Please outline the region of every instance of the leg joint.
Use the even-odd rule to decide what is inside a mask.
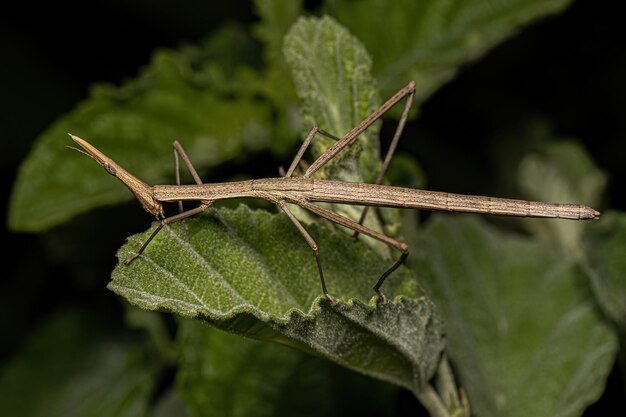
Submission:
[[[401,243],[400,248],[399,248],[401,252],[405,255],[408,255],[409,253],[409,246],[405,243]]]

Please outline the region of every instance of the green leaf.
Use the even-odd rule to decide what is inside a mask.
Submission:
[[[290,345],[374,377],[416,391],[434,374],[444,343],[443,329],[432,302],[421,294],[414,278],[405,267],[395,272],[382,289],[395,300],[378,307],[374,296],[368,305],[362,302],[372,296],[371,286],[389,265],[365,245],[343,234],[315,226],[308,230],[319,246],[321,259],[330,292],[340,301],[335,307],[321,294],[317,269],[311,250],[287,218],[240,206],[237,210],[221,209],[165,228],[152,242],[144,254],[128,266],[120,263],[113,272],[109,288],[142,308],[158,309],[204,320],[215,326],[231,332]],[[149,232],[130,238],[117,255],[125,260],[149,236]]]
[[[198,168],[212,167],[245,153],[272,147],[279,148],[285,145],[272,136],[271,107],[253,97],[254,88],[246,89],[250,78],[232,56],[225,58],[226,42],[232,50],[243,49],[241,37],[225,30],[200,46],[179,51],[162,50],[155,53],[150,65],[135,79],[120,87],[99,84],[93,88],[90,97],[55,123],[38,138],[34,148],[20,168],[13,192],[9,215],[9,224],[14,230],[39,231],[49,228],[91,208],[118,203],[132,198],[132,194],[102,172],[98,166],[64,146],[72,143],[66,134],[70,132],[88,140],[139,177],[150,183],[172,181],[174,168],[171,144],[174,139],[180,140]],[[221,65],[242,70],[229,75],[238,81],[223,86],[223,72],[216,69]],[[215,55],[221,62],[212,61]]]
[[[284,51],[285,57],[290,67],[298,95],[303,103],[303,109],[305,125],[311,127],[315,126],[337,137],[341,137],[373,112],[379,105],[380,101],[374,79],[371,74],[371,58],[361,43],[344,28],[331,18],[326,16],[320,19],[312,18],[300,18],[293,26],[285,38]],[[373,168],[380,166],[378,134],[379,122],[361,135],[357,146],[352,146],[336,156],[331,167],[324,170],[325,176],[347,181],[362,181],[366,178],[374,177],[376,173]],[[311,146],[315,157],[319,156],[335,141],[318,133]],[[359,152],[366,152],[360,158]]]
[[[102,317],[76,312],[68,312],[54,315],[31,337],[23,351],[6,365],[0,374],[0,409],[4,415],[13,416],[77,417],[81,416],[98,417],[117,417],[126,416],[133,417],[146,414],[153,389],[156,368],[145,360],[145,353],[141,346],[120,338],[101,325]]]
[[[265,43],[265,58],[268,65],[284,64],[282,51],[284,37],[287,32],[302,10],[302,0],[254,0],[256,11],[261,19],[261,23],[254,27],[255,36]]]
[[[390,409],[395,389],[390,385],[353,373],[309,355],[271,343],[258,342],[219,331],[196,321],[181,320],[179,337],[182,360],[177,378],[177,387],[192,416],[253,416],[257,417],[284,416],[302,417],[307,416],[342,416],[347,409],[356,415],[383,415]],[[366,392],[375,392],[376,396],[362,397]]]
[[[150,417],[187,417],[191,415],[182,400],[180,399],[178,395],[172,388],[161,395],[156,403],[150,411]]]
[[[283,392],[293,382],[291,372],[305,356],[292,349],[283,348],[274,344],[257,342],[224,333],[197,322],[180,319],[179,336],[182,361],[177,378],[177,387],[181,397],[187,405],[192,416],[228,415],[233,416],[269,416],[276,415],[274,409],[281,407],[284,403],[291,402],[292,398]],[[310,398],[308,391],[303,397]]]
[[[600,220],[589,227],[584,244],[587,257],[586,268],[595,295],[606,315],[619,327],[622,332],[626,332],[626,256],[626,213],[620,212],[611,212],[603,214]]]
[[[525,197],[532,200],[582,204],[598,208],[606,183],[606,175],[599,170],[580,144],[573,141],[562,140],[558,141],[551,140],[540,145],[540,150],[524,157],[519,165],[518,179],[520,186]],[[559,219],[521,219],[525,227],[535,235],[545,240],[555,242],[572,253],[579,252],[582,241],[583,231],[593,222],[576,222]]]
[[[299,113],[299,103],[293,85],[290,81],[290,73],[282,52],[284,37],[302,10],[302,0],[255,0],[256,12],[262,21],[253,27],[253,33],[264,45],[264,58],[265,64],[264,75],[259,81],[257,86],[262,95],[272,101],[276,110],[275,115],[275,129],[278,135],[296,139],[305,128],[302,123],[302,119]]]
[[[298,95],[302,101],[305,125],[309,127],[315,126],[340,138],[378,108],[380,101],[375,81],[371,74],[371,58],[361,43],[343,27],[330,17],[319,18],[300,18],[293,26],[285,38],[284,54],[291,70]],[[329,178],[353,182],[373,182],[381,167],[378,135],[381,122],[377,122],[360,135],[358,141],[341,151],[314,176],[321,178]],[[311,144],[312,154],[315,160],[336,141],[318,133]],[[332,210],[355,221],[359,219],[364,208],[350,205],[330,204]],[[375,230],[384,230],[377,216],[369,215],[364,225]],[[365,240],[382,254],[389,256],[389,248],[368,238]],[[400,222],[393,210],[387,211],[388,218],[396,221],[388,225],[391,229]],[[297,213],[298,217],[309,222],[313,220],[304,213]]]
[[[538,18],[563,10],[572,1],[568,0],[408,0],[394,1],[392,8],[386,0],[347,1],[343,0],[326,0],[326,12],[332,15],[362,41],[374,58],[374,70],[381,92],[386,96],[392,94],[412,79],[417,83],[416,100],[419,104],[436,91],[439,87],[453,78],[461,66],[480,57],[493,47],[515,33],[524,25]]]
[[[433,217],[422,234],[422,242],[417,269],[424,274],[430,290],[444,312],[449,337],[448,352],[456,367],[463,386],[467,391],[472,409],[479,416],[578,416],[601,395],[617,351],[617,340],[611,328],[600,317],[584,286],[584,277],[574,261],[553,245],[499,232],[471,216],[448,217],[439,215]]]

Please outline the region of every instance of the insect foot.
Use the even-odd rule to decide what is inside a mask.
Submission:
[[[379,290],[375,288],[374,289],[375,293],[376,291],[377,297],[377,302],[376,300],[377,305],[386,305],[388,301],[386,296]]]
[[[332,307],[335,307],[337,305],[337,301],[328,293],[324,293],[324,297],[328,299],[331,303]]]

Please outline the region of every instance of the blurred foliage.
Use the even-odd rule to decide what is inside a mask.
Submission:
[[[4,368],[0,378],[0,407],[6,415],[35,416],[128,416],[145,415],[149,408],[150,398],[157,382],[158,360],[153,360],[145,343],[125,335],[119,335],[107,328],[108,324],[100,324],[102,317],[87,315],[77,311],[68,311],[53,316],[28,340],[26,349]]]
[[[594,301],[584,289],[584,276],[574,260],[552,245],[531,239],[500,233],[474,218],[463,216],[452,218],[438,215],[431,220],[421,235],[416,269],[423,272],[423,278],[437,303],[443,310],[449,335],[447,352],[458,367],[461,383],[466,388],[474,412],[481,416],[523,416],[529,413],[535,416],[577,416],[601,395],[605,380],[615,358],[618,346],[616,335],[595,309]],[[619,262],[617,256],[608,263]]]

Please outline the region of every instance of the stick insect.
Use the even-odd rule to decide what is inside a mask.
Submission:
[[[408,245],[363,225],[367,210],[371,206],[467,212],[509,216],[558,218],[578,220],[598,218],[601,213],[585,205],[540,202],[448,193],[382,185],[381,183],[405,125],[415,92],[415,84],[412,80],[376,110],[343,136],[338,137],[316,127],[311,128],[288,169],[282,177],[222,183],[203,184],[186,153],[177,141],[173,142],[176,170],[176,185],[149,185],[131,174],[85,140],[70,134],[71,138],[83,149],[69,147],[92,158],[110,174],[122,181],[135,195],[145,210],[155,216],[160,223],[135,254],[124,261],[127,265],[142,254],[159,231],[165,226],[200,213],[219,200],[238,198],[260,198],[276,204],[293,224],[310,247],[315,257],[323,293],[330,301],[334,302],[327,289],[319,253],[318,245],[290,210],[288,204],[294,204],[333,222],[353,230],[356,236],[362,234],[380,241],[399,251],[401,256],[380,277],[372,288],[384,303],[385,298],[380,289],[386,278],[404,262],[409,253]],[[313,178],[314,174],[341,151],[355,142],[360,134],[403,98],[406,98],[404,109],[380,170],[373,184],[346,182]],[[336,142],[313,162],[302,175],[294,176],[297,167],[303,162],[302,157],[317,133],[332,139]],[[366,206],[359,221],[353,221],[313,202],[326,202]],[[180,185],[179,157],[183,159],[196,184]],[[180,213],[165,218],[163,207],[164,202],[178,202]],[[199,205],[183,212],[182,201],[199,201]]]

